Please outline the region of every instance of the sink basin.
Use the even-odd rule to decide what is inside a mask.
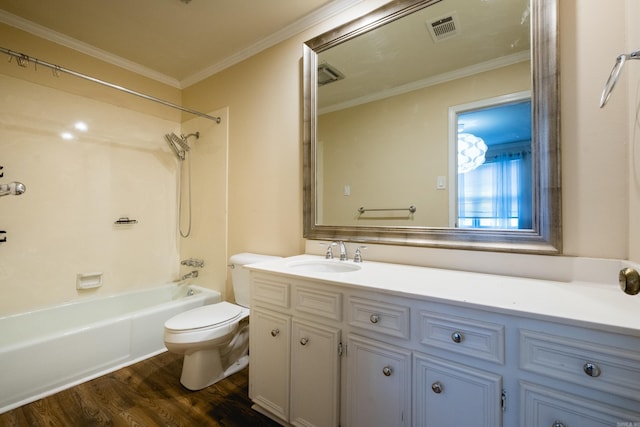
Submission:
[[[343,273],[357,271],[361,269],[360,265],[345,261],[331,260],[305,260],[303,261],[298,261],[288,264],[288,267],[292,270],[297,272],[316,273]]]

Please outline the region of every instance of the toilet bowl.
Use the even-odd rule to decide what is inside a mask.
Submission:
[[[183,367],[180,382],[189,390],[199,390],[205,388],[248,366],[249,324],[249,272],[243,265],[279,258],[272,256],[244,253],[230,257],[232,269],[232,281],[237,304],[233,304],[225,301],[192,309],[179,314],[166,321],[164,327],[164,342],[169,352],[184,355]]]

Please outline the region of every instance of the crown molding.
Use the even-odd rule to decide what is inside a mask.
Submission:
[[[527,61],[531,59],[529,50],[518,53],[497,58],[487,61],[427,78],[378,92],[373,93],[360,97],[325,107],[319,110],[317,114],[323,114],[357,106],[363,104],[395,96],[451,81],[489,71],[518,63]]]
[[[176,88],[181,88],[178,80],[139,64],[95,47],[76,39],[50,29],[0,9],[0,22],[32,34],[55,43],[111,64]]]
[[[336,0],[325,6],[320,8],[299,20],[285,27],[273,34],[223,60],[213,64],[194,74],[180,81],[181,88],[185,88],[209,77],[244,60],[284,41],[308,29],[325,21],[362,2],[364,0]]]
[[[287,26],[254,44],[182,80],[176,79],[134,62],[108,52],[76,39],[50,29],[0,9],[0,22],[103,61],[167,85],[180,89],[190,86],[265,50],[314,26],[362,2],[364,0],[335,0],[297,21]]]

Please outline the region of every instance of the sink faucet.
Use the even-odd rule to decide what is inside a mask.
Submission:
[[[344,242],[342,241],[338,241],[336,242],[339,247],[340,253],[340,261],[347,261],[348,259],[346,246]]]

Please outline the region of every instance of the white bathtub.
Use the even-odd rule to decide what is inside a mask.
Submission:
[[[0,318],[0,413],[4,412],[88,380],[137,362],[166,350],[163,340],[163,323],[174,315],[191,308],[220,301],[220,292],[192,285],[170,284],[149,289],[105,297],[89,298],[52,307]]]

